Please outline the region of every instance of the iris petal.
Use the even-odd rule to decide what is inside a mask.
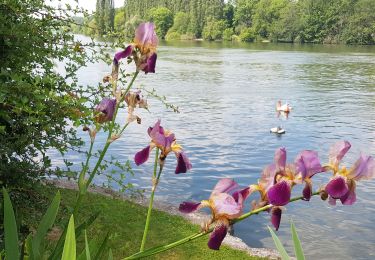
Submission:
[[[135,38],[134,40],[136,44],[141,45],[138,47],[152,48],[156,48],[158,44],[158,39],[156,35],[155,29],[155,25],[153,23],[147,22],[145,23],[141,23],[137,28],[135,34]]]
[[[319,172],[323,171],[318,155],[317,151],[306,150],[304,151],[303,151],[297,156],[295,160],[295,164],[297,172],[302,174],[302,179],[309,178],[313,176],[315,174]]]
[[[282,210],[278,207],[273,207],[271,210],[271,222],[275,228],[277,230],[278,230],[280,225],[282,213]]]
[[[345,195],[347,193],[349,189],[345,179],[343,177],[339,176],[339,177],[334,178],[327,184],[325,189],[330,196],[336,199],[338,199]]]
[[[115,54],[113,62],[115,63],[113,64],[118,64],[120,60],[129,56],[130,56],[133,50],[133,46],[131,45],[129,45],[125,50],[118,52]]]
[[[281,181],[273,186],[268,190],[267,194],[269,201],[272,205],[281,206],[288,204],[291,196],[291,188],[288,182],[286,181]]]
[[[226,193],[231,191],[232,190],[236,189],[238,186],[238,184],[232,179],[228,178],[224,178],[224,179],[219,180],[217,184],[215,186],[212,192],[212,194],[217,193]]]
[[[248,188],[245,188],[239,191],[234,192],[232,196],[233,196],[233,197],[237,203],[241,203],[250,195],[251,191],[250,187],[246,187]]]
[[[144,66],[143,71],[146,73],[144,74],[151,73],[155,73],[155,69],[157,57],[157,55],[158,54],[154,53],[150,55],[151,56],[147,58],[147,63],[145,67]]]
[[[337,168],[340,162],[347,152],[351,147],[351,144],[347,141],[340,141],[336,143],[330,148],[329,155],[329,163],[336,168]]]
[[[135,154],[135,156],[134,160],[137,166],[138,166],[144,163],[148,160],[150,152],[150,146],[148,146],[146,147],[140,151]]]
[[[303,194],[304,200],[309,201],[312,195],[312,186],[311,181],[307,181],[305,184],[305,186],[303,190]]]
[[[336,199],[332,198],[334,197],[329,196],[328,203],[333,206],[337,205],[336,204]]]
[[[227,223],[223,222],[218,222],[215,228],[211,234],[208,243],[208,247],[211,249],[215,250],[219,250],[220,247],[227,233],[228,227]]]
[[[197,210],[201,204],[199,201],[199,203],[191,202],[185,202],[181,203],[179,207],[179,211],[183,213],[189,213],[193,212]]]
[[[116,101],[117,100],[113,99],[104,98],[97,106],[95,109],[95,111],[102,113],[102,114],[97,117],[96,120],[100,123],[102,123],[110,121],[114,118],[113,117],[115,110],[116,105]]]
[[[220,193],[218,194],[214,194],[214,195],[210,197],[210,202],[216,215],[219,216],[224,216],[231,219],[235,218],[241,215],[242,211],[242,205],[237,203],[233,197],[230,194],[226,193]]]
[[[348,176],[349,179],[352,179],[357,181],[360,180],[368,180],[374,177],[375,177],[375,161],[373,157],[369,156],[361,155],[359,159],[358,159],[350,170]]]
[[[185,153],[181,152],[177,154],[177,165],[175,171],[176,174],[183,173],[185,173],[192,168],[192,166],[188,158]]]
[[[283,170],[285,169],[286,161],[286,152],[285,148],[280,148],[276,150],[275,153],[274,159],[277,171],[278,170]]]

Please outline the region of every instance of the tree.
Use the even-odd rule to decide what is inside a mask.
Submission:
[[[167,32],[172,26],[173,24],[173,15],[171,11],[168,8],[164,7],[160,7],[158,8],[153,8],[149,10],[148,15],[149,20],[155,23],[156,31],[157,35],[161,38],[164,39]]]
[[[114,27],[117,32],[123,32],[125,28],[125,11],[122,9],[121,9],[117,11],[115,16],[114,19]]]
[[[204,39],[207,40],[211,41],[216,40],[221,40],[223,35],[223,32],[225,28],[225,22],[224,20],[220,20],[218,21],[211,17],[212,18],[209,18],[203,30],[203,34],[202,34]]]

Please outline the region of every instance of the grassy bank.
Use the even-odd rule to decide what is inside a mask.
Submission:
[[[88,230],[88,238],[99,242],[103,240],[106,234],[109,233],[109,247],[112,249],[115,259],[119,259],[137,252],[140,246],[147,209],[144,207],[131,202],[108,197],[98,194],[88,194],[81,208],[76,222],[80,223],[96,212],[100,212],[99,216]],[[192,234],[198,231],[199,227],[190,223],[181,217],[167,214],[167,213],[155,210],[152,219],[146,248],[165,244],[179,239]],[[207,236],[200,239],[155,256],[151,259],[262,259],[255,257],[250,257],[247,253],[224,246],[218,251],[214,251],[207,248]],[[14,192],[12,196],[18,196],[17,201],[27,201],[27,203],[18,203],[17,208],[18,214],[22,216],[24,229],[28,226],[33,230],[43,214],[58,189],[51,186],[42,186],[36,190],[26,191],[20,194]],[[51,249],[56,239],[58,239],[60,230],[59,225],[68,219],[69,213],[74,203],[77,191],[58,188],[62,196],[61,206],[58,215],[56,226],[48,236]],[[83,241],[81,236],[79,243],[79,252],[83,251]]]

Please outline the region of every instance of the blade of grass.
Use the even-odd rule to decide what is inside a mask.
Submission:
[[[281,242],[273,230],[269,227],[268,228],[272,236],[274,242],[277,249],[280,254],[282,260],[290,260],[290,258],[286,251]]]
[[[32,245],[33,259],[41,259],[41,253],[40,251],[42,242],[46,235],[48,230],[51,228],[55,221],[56,216],[60,205],[61,195],[60,197],[60,192],[58,191],[55,196],[51,204],[47,210],[41,221],[39,225],[36,233],[32,240]]]
[[[112,251],[113,250],[109,249],[109,253],[108,260],[113,260],[113,256]],[[0,260],[1,260],[1,259],[0,258]]]
[[[3,189],[4,205],[4,222],[5,244],[5,254],[7,259],[19,259],[20,255],[18,241],[18,235],[17,226],[16,222],[13,208],[9,195],[5,189],[4,187]]]
[[[104,251],[106,248],[108,241],[109,237],[109,233],[107,233],[107,234],[100,246],[94,258],[95,260],[99,260],[103,258],[101,256],[103,255]]]
[[[91,260],[91,257],[89,248],[89,244],[87,238],[87,233],[85,229],[84,233],[85,237],[85,248],[86,256],[86,260]]]
[[[60,237],[55,247],[53,252],[48,259],[49,260],[59,260],[61,259],[61,255],[63,248],[64,242],[64,238],[66,234],[67,230],[67,226],[66,226],[63,233]],[[100,212],[97,212],[97,213],[93,215],[83,223],[80,225],[75,229],[76,237],[77,238],[79,238],[83,230],[87,229],[96,219],[99,216]]]
[[[61,259],[64,260],[76,260],[76,247],[75,234],[74,221],[74,217],[75,216],[71,215],[69,222],[63,250],[62,257]]]
[[[291,222],[291,226],[292,238],[293,240],[295,253],[297,260],[305,260],[305,258],[302,246],[299,238],[294,224],[292,220]]]

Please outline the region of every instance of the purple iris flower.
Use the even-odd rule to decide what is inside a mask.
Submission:
[[[375,161],[373,157],[364,155],[360,155],[358,159],[354,164],[348,171],[346,167],[339,169],[339,165],[344,156],[351,147],[350,143],[346,141],[340,141],[331,147],[329,158],[329,164],[327,168],[333,171],[334,175],[330,182],[326,185],[325,190],[329,196],[329,202],[331,205],[335,205],[338,198],[343,205],[351,205],[355,203],[356,199],[356,182],[362,180],[368,180],[375,177]]]
[[[260,179],[257,185],[250,186],[255,190],[259,191],[261,195],[261,200],[254,207],[261,207],[269,204],[274,205],[270,211],[271,215],[271,221],[277,231],[280,224],[282,212],[282,207],[289,203],[291,196],[292,187],[295,185],[304,181],[306,182],[306,186],[304,190],[305,200],[310,199],[312,191],[311,177],[322,170],[317,153],[313,151],[302,151],[297,157],[293,163],[287,164],[286,148],[280,148],[275,151],[274,164],[268,165],[263,171]]]
[[[226,178],[219,181],[214,188],[210,196],[209,200],[204,200],[200,202],[184,202],[179,206],[179,210],[184,213],[190,213],[202,208],[207,207],[211,209],[212,214],[212,218],[206,226],[209,227],[209,225],[214,224],[214,229],[210,236],[208,243],[209,249],[218,250],[227,233],[230,222],[230,220],[235,219],[242,215],[245,200],[250,195],[251,191],[250,187],[240,190],[238,189],[238,185],[233,179]]]
[[[149,136],[151,137],[151,141],[149,145],[141,151],[137,152],[134,159],[137,166],[138,166],[144,163],[148,160],[151,150],[156,147],[161,150],[160,159],[160,163],[161,167],[163,167],[165,159],[170,152],[174,152],[177,159],[177,165],[175,170],[175,174],[184,173],[191,169],[192,167],[191,163],[186,155],[183,151],[181,146],[177,144],[175,139],[175,135],[169,131],[165,130],[160,124],[161,120],[158,120],[153,127],[149,127],[148,132]]]
[[[128,46],[126,49],[115,54],[113,62],[117,67],[120,60],[127,57],[132,56],[136,64],[137,70],[143,71],[147,74],[148,73],[155,73],[155,69],[157,57],[156,50],[158,43],[158,39],[156,35],[155,28],[155,24],[148,22],[146,23],[141,23],[136,30],[135,34],[134,43]]]
[[[303,196],[305,200],[309,201],[312,195],[312,183],[311,178],[317,173],[325,171],[321,164],[319,159],[318,154],[316,151],[306,150],[304,151],[303,151],[296,157],[295,162],[296,171],[301,174],[301,179],[305,182],[305,186],[303,190]]]
[[[113,99],[104,98],[97,106],[94,111],[98,114],[95,116],[95,120],[99,123],[102,123],[110,121],[114,118],[113,117],[115,110],[116,105],[116,101],[117,100]]]

